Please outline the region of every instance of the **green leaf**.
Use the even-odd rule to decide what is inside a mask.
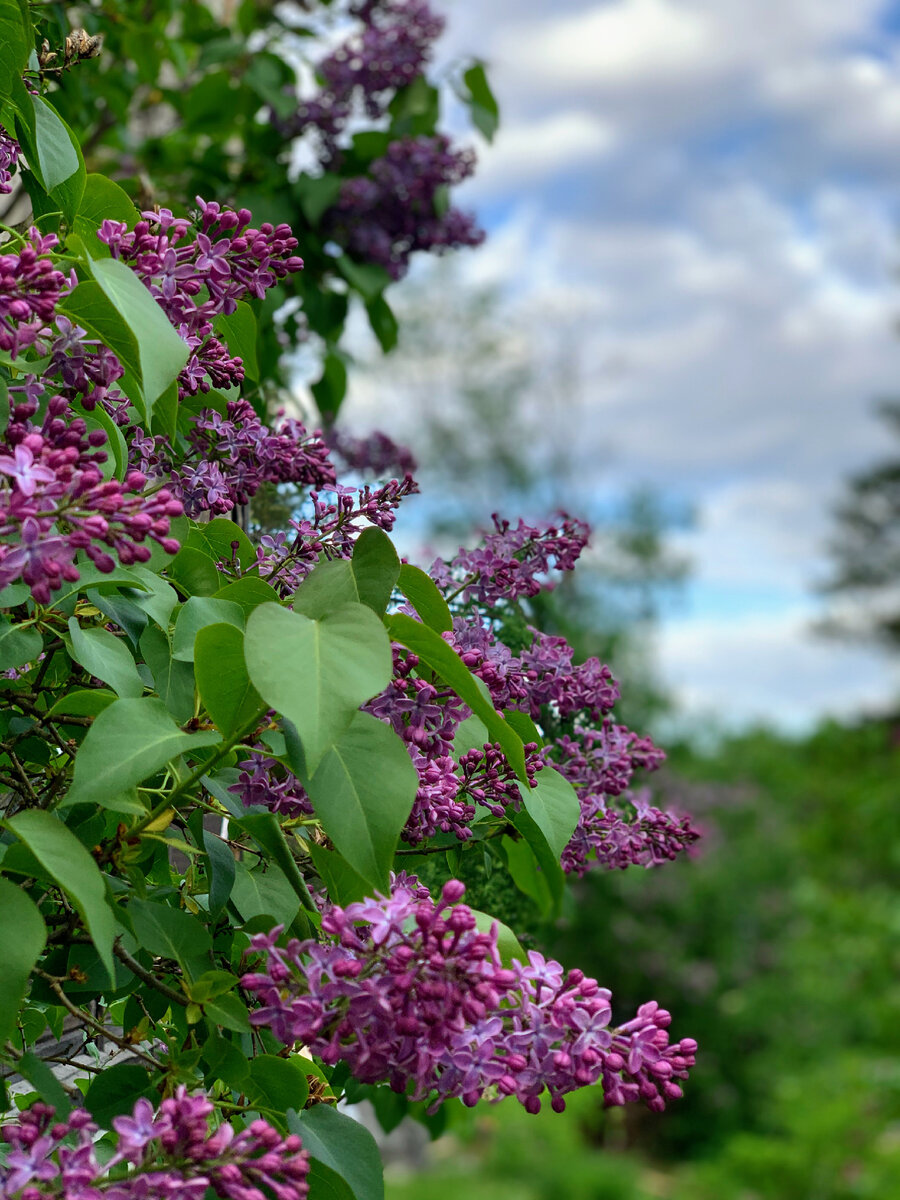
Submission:
[[[397,319],[392,309],[383,296],[379,295],[366,302],[366,310],[370,326],[384,352],[388,353],[397,345],[399,329]]]
[[[196,973],[192,969],[199,959],[204,959],[211,953],[212,945],[209,933],[199,918],[167,904],[144,901],[136,898],[128,904],[128,912],[133,922],[135,934],[142,949],[166,959],[175,960],[190,974]]]
[[[315,1158],[311,1158],[307,1180],[310,1200],[354,1200],[354,1194],[350,1187],[338,1173]]]
[[[112,622],[120,627],[126,634],[133,646],[137,646],[142,635],[148,624],[147,614],[129,599],[117,593],[101,593],[97,588],[87,590],[86,596],[90,603]]]
[[[477,63],[464,73],[463,79],[468,91],[468,102],[473,123],[485,137],[488,142],[492,141],[499,123],[499,107],[486,77],[484,64]]]
[[[270,863],[264,871],[260,866],[251,871],[243,862],[237,862],[231,902],[246,923],[256,917],[265,916],[272,919],[273,924],[283,924],[287,927],[291,925],[299,912],[300,903],[290,883],[280,868]]]
[[[335,264],[339,272],[355,290],[359,292],[367,303],[375,300],[391,282],[390,274],[384,267],[370,263],[359,263],[345,254],[337,259]]]
[[[35,809],[22,812],[6,820],[5,824],[28,849],[71,899],[83,920],[102,961],[110,976],[115,977],[112,947],[116,934],[114,916],[107,902],[105,884],[99,868],[85,847],[68,827],[50,813]],[[139,700],[118,703],[139,704]]]
[[[65,1090],[56,1078],[48,1065],[32,1051],[28,1051],[16,1061],[16,1071],[36,1089],[42,1101],[53,1106],[57,1120],[65,1120],[71,1110],[71,1102]]]
[[[51,192],[79,170],[79,154],[70,132],[54,108],[43,97],[32,95],[35,114],[35,139],[36,161],[29,164],[47,192]]]
[[[275,815],[271,812],[246,814],[234,822],[237,827],[249,833],[252,839],[264,850],[269,861],[279,867],[301,904],[310,903],[310,895],[302,875],[288,845],[284,831]]]
[[[204,1014],[220,1026],[238,1033],[251,1033],[251,1028],[246,1007],[237,995],[224,994],[204,1002],[203,1007]]]
[[[154,687],[159,697],[177,722],[184,723],[193,716],[195,687],[194,674],[191,664],[174,658],[168,636],[154,624],[148,627],[141,636],[139,648],[152,675]]]
[[[204,627],[197,634],[194,646],[194,667],[197,686],[202,700],[210,716],[225,739],[238,732],[263,708],[263,700],[250,681],[244,656],[244,632],[232,624],[212,624]]]
[[[133,572],[133,579],[142,585],[145,590],[133,592],[128,598],[155,621],[163,631],[167,633],[172,612],[178,601],[177,593],[170,585],[153,572],[143,567],[134,567]]]
[[[168,574],[186,596],[211,596],[219,591],[222,577],[218,571],[213,560],[205,553],[191,547],[182,547],[168,566]]]
[[[92,675],[110,685],[120,698],[136,698],[142,695],[144,688],[133,658],[124,641],[102,627],[94,626],[82,629],[76,617],[71,617],[68,622],[69,636],[68,652],[71,658],[82,666]]]
[[[416,611],[424,624],[435,630],[439,633],[452,630],[452,614],[443,596],[429,575],[419,568],[408,563],[402,563],[397,586]]]
[[[371,885],[361,876],[334,850],[329,850],[311,841],[305,844],[316,869],[326,887],[329,896],[334,902],[343,906],[363,899],[370,895]]]
[[[271,585],[254,575],[248,575],[221,588],[214,594],[217,599],[229,600],[241,606],[247,617],[256,608],[265,603],[280,603],[280,598],[277,592]]]
[[[0,99],[5,100],[12,94],[14,81],[21,83],[21,77],[26,67],[34,42],[31,28],[26,29],[23,19],[23,12],[16,0],[0,0]]]
[[[255,381],[259,379],[259,369],[257,355],[257,324],[255,315],[249,305],[238,301],[235,313],[228,315],[219,315],[214,322],[214,331],[218,337],[226,342],[230,355],[242,358],[246,378]]]
[[[309,1087],[303,1065],[306,1060],[299,1057],[284,1058],[271,1055],[260,1055],[250,1060],[249,1066],[250,1082],[247,1089],[252,1103],[257,1103],[284,1115],[288,1109],[302,1109],[308,1097]]]
[[[120,1063],[104,1067],[102,1073],[93,1077],[85,1097],[85,1105],[101,1129],[111,1129],[113,1118],[131,1113],[137,1100],[143,1097],[151,1098],[154,1094],[148,1070],[133,1063]]]
[[[209,910],[212,917],[217,917],[229,900],[235,879],[235,859],[231,848],[211,831],[204,829],[203,834],[204,847],[209,858]]]
[[[126,223],[131,229],[139,217],[138,210],[128,195],[117,183],[103,175],[91,173],[86,176],[84,193],[77,215],[96,229],[107,219]]]
[[[345,396],[347,387],[347,370],[344,361],[333,351],[325,356],[322,373],[319,379],[311,385],[311,390],[321,415],[329,420],[336,417]]]
[[[412,809],[418,784],[418,776],[404,744],[391,727],[367,713],[357,712],[347,730],[325,754],[314,776],[303,780],[316,814],[337,850],[356,872],[377,888],[385,889],[399,837]]]
[[[234,551],[233,543],[237,543],[237,560],[242,567],[248,567],[256,561],[256,552],[245,532],[235,522],[223,517],[218,517],[205,524],[193,524],[184,545],[201,551],[215,562],[223,561],[231,562]]]
[[[294,610],[314,619],[321,618],[342,604],[352,602],[365,604],[380,616],[384,613],[400,571],[400,563],[390,539],[380,530],[371,527],[361,534],[355,546],[352,559],[338,559],[325,561],[318,564],[294,594],[292,604]]]
[[[111,704],[115,702],[117,698],[114,693],[105,689],[85,689],[73,691],[60,697],[49,711],[49,716],[64,714],[73,715],[96,716]]]
[[[328,1105],[318,1104],[299,1113],[288,1113],[288,1128],[301,1137],[304,1147],[313,1158],[337,1173],[347,1184],[356,1200],[384,1200],[383,1168],[377,1145],[373,1137],[363,1125]]]
[[[544,834],[529,813],[524,809],[513,815],[512,822],[525,839],[527,859],[530,863],[507,848],[510,872],[517,886],[538,901],[547,915],[554,916],[558,915],[565,885],[565,876],[560,865],[559,857],[549,845]],[[522,849],[525,843],[515,842],[517,850]],[[504,837],[503,841],[504,847],[510,839]]]
[[[293,188],[303,214],[312,226],[316,226],[326,211],[334,205],[341,191],[343,180],[340,176],[329,173],[316,177],[301,175],[294,184]]]
[[[23,628],[2,620],[0,624],[0,671],[18,668],[37,659],[43,648],[43,637],[33,625]]]
[[[3,969],[0,973],[0,1047],[14,1035],[19,1012],[27,991],[29,977],[46,944],[47,930],[38,908],[22,889],[7,880],[0,878],[0,914],[2,921]]]
[[[182,607],[176,620],[173,637],[173,656],[177,659],[190,662],[194,660],[194,645],[197,635],[204,627],[216,624],[229,624],[242,631],[245,623],[243,611],[239,605],[230,601],[204,596],[191,596]]]
[[[523,964],[527,964],[527,956],[513,931],[505,924],[494,917],[481,911],[472,909],[478,931],[488,934],[496,923],[498,930],[497,945],[503,965],[509,966],[514,958]]]
[[[396,614],[385,621],[391,640],[399,642],[418,655],[420,659],[443,679],[486,725],[491,741],[499,743],[510,764],[520,779],[526,780],[524,752],[522,741],[508,723],[485,698],[477,682],[456,653],[440,636],[436,631],[404,614]]]
[[[128,466],[128,451],[124,436],[120,428],[106,410],[102,404],[98,404],[90,411],[85,410],[82,404],[74,406],[81,412],[86,421],[92,421],[106,432],[107,436],[106,448],[111,452],[114,464],[114,474],[117,479],[124,479]]]
[[[245,638],[245,655],[251,680],[264,700],[295,725],[302,741],[307,770],[314,774],[326,750],[337,741],[350,724],[360,705],[382,690],[390,680],[392,667],[390,645],[383,625],[366,605],[347,603],[318,621],[273,604],[260,605],[249,618]]]
[[[88,263],[94,279],[134,336],[138,348],[140,381],[143,394],[145,420],[149,422],[154,403],[177,377],[187,361],[189,354],[187,344],[180,338],[160,307],[135,273],[123,263],[114,259],[95,259]]]
[[[520,782],[519,787],[526,809],[543,834],[550,848],[558,859],[573,835],[579,819],[580,807],[577,795],[572,785],[552,766],[548,765],[536,775],[536,787],[532,788]]]
[[[161,700],[149,697],[141,699],[120,699],[99,714],[88,731],[76,759],[73,785],[66,798],[69,804],[91,802],[103,805],[105,796],[114,796],[145,780],[172,759],[196,749],[218,743],[221,739],[217,732],[186,734],[179,729]]]

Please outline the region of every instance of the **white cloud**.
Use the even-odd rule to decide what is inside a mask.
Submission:
[[[668,622],[658,636],[659,656],[667,682],[688,714],[709,718],[718,727],[760,722],[801,730],[825,715],[848,719],[861,711],[876,712],[889,709],[900,692],[900,669],[889,665],[879,653],[819,639],[811,632],[812,610],[801,606],[776,616],[754,616],[737,619],[698,619]]]
[[[666,0],[621,0],[612,4],[598,5],[583,11],[530,24],[521,29],[512,28],[500,38],[498,52],[502,61],[511,62],[535,79],[568,86],[627,80],[630,84],[674,73],[681,74],[705,60],[713,48],[713,33],[707,16],[698,10]]]
[[[577,110],[565,110],[547,117],[525,123],[502,126],[490,151],[483,155],[478,180],[479,195],[537,180],[574,163],[583,163],[585,159],[595,160],[608,153],[617,141],[615,130],[610,123],[590,113]]]

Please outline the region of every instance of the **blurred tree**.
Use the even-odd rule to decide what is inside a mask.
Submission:
[[[822,627],[827,632],[878,640],[895,647],[900,645],[900,451],[848,479],[842,499],[835,510],[833,531],[829,547],[834,572],[821,589],[840,601]],[[893,435],[900,436],[900,401],[885,401],[879,407],[879,414]]]
[[[535,519],[562,508],[592,524],[592,542],[575,573],[567,574],[555,591],[537,596],[529,605],[536,624],[546,632],[565,636],[580,659],[596,655],[628,682],[620,719],[640,727],[669,704],[653,668],[653,632],[661,604],[676,593],[688,573],[688,561],[669,545],[672,528],[687,523],[689,515],[666,504],[652,486],[637,487],[623,497],[612,498],[600,492],[601,480],[595,459],[584,467],[585,442],[579,433],[596,399],[585,387],[571,312],[543,313],[537,321],[494,285],[468,283],[456,263],[438,262],[399,289],[395,304],[402,323],[399,344],[387,367],[371,355],[355,380],[349,407],[358,420],[386,422],[392,435],[409,443],[420,465],[416,473],[428,498],[420,503],[421,541],[449,554],[476,529],[490,526],[492,513],[520,512]],[[401,401],[384,414],[381,398],[387,393]]]

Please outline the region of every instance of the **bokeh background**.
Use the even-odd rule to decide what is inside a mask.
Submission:
[[[584,1198],[618,1200],[833,1200],[900,1197],[900,1074],[897,865],[900,660],[892,619],[900,590],[900,439],[875,406],[900,392],[897,271],[900,218],[900,4],[870,0],[454,0],[441,50],[447,66],[474,46],[488,61],[503,120],[493,145],[479,144],[479,172],[458,192],[489,233],[484,247],[416,267],[394,294],[403,332],[399,350],[383,361],[358,329],[346,421],[406,440],[420,459],[425,496],[397,530],[408,547],[450,546],[497,510],[535,516],[559,506],[592,519],[598,532],[579,579],[561,589],[550,617],[584,653],[605,652],[622,680],[628,719],[671,749],[656,795],[695,814],[706,835],[694,858],[657,871],[585,880],[577,907],[550,933],[558,955],[598,975],[626,1009],[652,996],[672,1010],[678,1030],[698,1038],[702,1053],[685,1100],[664,1115],[603,1113],[590,1090],[566,1117],[530,1117],[505,1105],[473,1119],[455,1112],[441,1157],[403,1133],[390,1172],[392,1200]]]

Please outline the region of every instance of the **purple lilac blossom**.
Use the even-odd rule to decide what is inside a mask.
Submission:
[[[147,541],[157,541],[169,554],[178,550],[178,543],[169,536],[170,518],[182,514],[182,504],[165,488],[147,493],[147,477],[138,471],[129,471],[123,480],[104,480],[100,467],[107,454],[97,448],[107,441],[103,430],[88,431],[83,418],[65,419],[69,411],[66,398],[57,394],[49,399],[41,427],[31,424],[39,404],[33,399],[14,404],[0,448],[0,588],[21,579],[30,586],[35,601],[46,604],[62,583],[80,578],[75,556],[82,551],[101,572],[112,572],[117,562],[108,551],[113,550],[122,565],[146,561],[151,556]]]
[[[241,983],[262,1001],[250,1021],[268,1027],[288,1046],[300,1041],[329,1065],[343,1059],[357,1078],[370,1083],[387,1081],[394,1089],[437,1104],[454,1095],[470,1106],[485,1097],[494,1101],[513,1094],[532,1114],[541,1108],[541,1093],[548,1090],[554,1110],[561,1111],[566,1093],[599,1081],[608,1106],[641,1099],[655,1111],[682,1094],[679,1084],[695,1061],[696,1042],[689,1038],[670,1044],[667,1031],[671,1017],[654,1002],[642,1005],[633,1021],[611,1028],[610,992],[576,970],[566,974],[561,965],[534,952],[504,968],[499,955],[496,922],[489,933],[477,931],[474,914],[461,901],[466,887],[454,879],[445,884],[437,903],[413,879],[400,876],[388,897],[379,896],[322,913],[322,930],[332,940],[278,943],[282,927],[253,938],[253,948],[266,956],[263,970],[245,974]]]
[[[264,483],[292,483],[306,486],[333,487],[337,479],[325,445],[318,433],[309,435],[302,423],[294,419],[284,420],[275,431],[263,423],[246,400],[228,401],[225,415],[207,408],[194,417],[188,435],[189,451],[176,453],[167,439],[136,429],[131,444],[136,464],[151,477],[163,479],[183,501],[187,515],[196,519],[202,512],[224,514],[249,501]]]
[[[10,194],[12,190],[12,170],[16,167],[21,150],[18,143],[1,124],[0,127],[0,195]]]
[[[376,430],[363,437],[355,437],[333,427],[327,432],[326,441],[331,452],[337,455],[347,470],[370,473],[379,478],[391,475],[414,475],[417,469],[416,459],[408,448],[395,442],[383,432]]]
[[[337,152],[337,138],[356,112],[363,111],[372,119],[384,116],[391,96],[421,75],[431,58],[431,45],[443,32],[444,22],[421,0],[364,0],[349,6],[349,15],[358,19],[361,25],[316,66],[324,86],[317,94],[299,103],[297,110],[286,122],[273,114],[274,124],[289,137],[314,127],[324,140],[326,154],[333,157]]]
[[[450,249],[481,244],[485,234],[477,227],[474,217],[451,207],[442,213],[438,200],[444,189],[462,182],[474,172],[475,156],[471,149],[453,149],[447,136],[440,134],[431,137],[403,138],[390,143],[384,156],[370,163],[367,175],[345,180],[335,205],[326,215],[326,226],[354,257],[382,266],[395,281],[406,275],[411,254],[418,250],[441,253]]]
[[[43,234],[33,227],[27,235],[28,239],[17,252],[0,255],[0,349],[17,356],[39,338],[53,318],[58,301],[74,287],[77,282],[73,271],[68,277],[55,267],[48,254],[59,244],[55,234]]]
[[[528,524],[520,519],[516,527],[494,513],[494,531],[485,535],[481,546],[473,550],[462,549],[449,564],[438,561],[431,569],[438,584],[456,584],[465,599],[490,609],[497,604],[535,595],[554,586],[551,571],[567,571],[572,569],[588,541],[590,530],[584,522],[561,512],[559,523]]]
[[[252,751],[247,758],[238,763],[240,774],[237,783],[228,789],[239,797],[245,806],[262,806],[289,819],[312,815],[313,809],[310,799],[299,780],[289,772],[274,758],[267,755],[263,749]]]
[[[38,1101],[0,1130],[0,1135],[10,1148],[0,1172],[1,1200],[100,1200],[173,1200],[203,1200],[209,1189],[224,1200],[262,1200],[273,1195],[279,1200],[305,1200],[308,1190],[309,1159],[298,1135],[283,1136],[264,1120],[256,1119],[239,1132],[227,1121],[210,1130],[214,1106],[204,1094],[190,1095],[181,1084],[172,1097],[163,1100],[155,1112],[148,1099],[138,1099],[131,1116],[113,1117],[112,1125],[118,1140],[112,1156],[101,1161],[93,1140],[98,1128],[84,1109],[75,1109],[65,1121],[54,1121],[54,1108]],[[113,1170],[124,1162],[130,1166],[126,1176]]]
[[[252,214],[245,208],[236,212],[196,197],[200,213],[197,223],[175,217],[168,209],[144,212],[132,232],[123,222],[104,220],[97,235],[109,248],[112,256],[126,262],[146,285],[192,353],[178,379],[181,398],[218,387],[228,387],[244,380],[243,360],[232,355],[213,331],[213,318],[235,313],[238,301],[248,295],[260,299],[281,277],[302,270],[303,260],[292,253],[298,244],[287,225],[251,227]]]

